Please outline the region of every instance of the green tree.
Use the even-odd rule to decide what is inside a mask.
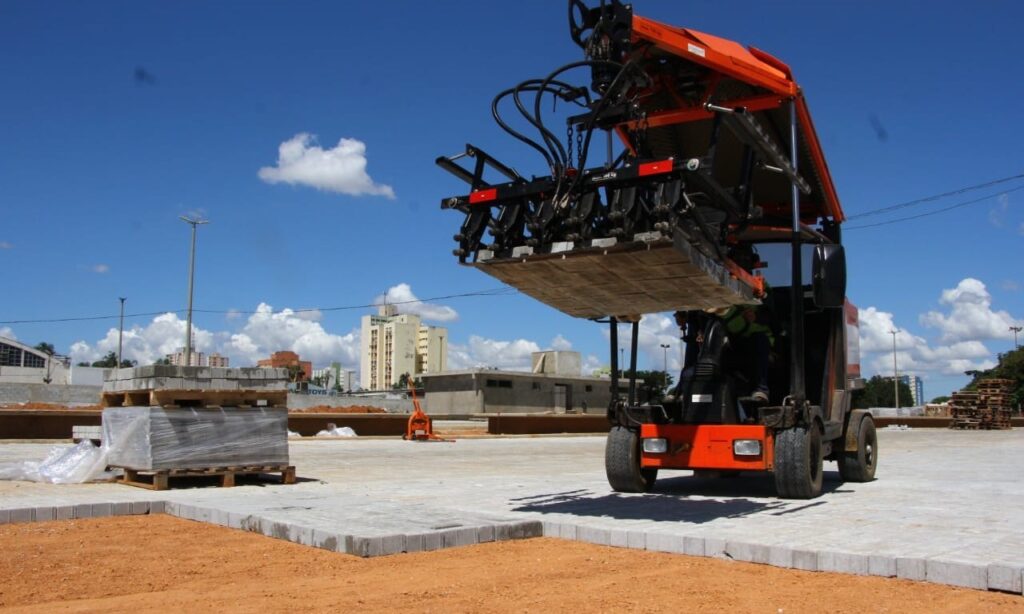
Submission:
[[[1014,407],[1020,407],[1024,402],[1024,347],[998,355],[997,367],[983,371],[971,371],[966,373],[973,377],[965,389],[972,390],[976,388],[980,380],[993,378],[1014,380],[1011,390],[1011,402]]]
[[[853,391],[851,407],[855,409],[894,407],[894,391],[892,379],[876,375],[867,381],[863,389]],[[913,407],[913,396],[907,383],[899,382],[899,407]]]
[[[952,398],[947,395],[944,395],[933,398],[929,403],[936,404],[940,404],[948,401]]]
[[[157,365],[171,365],[171,362],[169,358],[165,357],[158,359],[152,364]]]
[[[408,388],[410,375],[407,373],[403,373],[399,378],[397,382],[393,386],[393,390],[403,390]]]
[[[285,367],[287,369],[289,381],[294,382],[298,382],[302,380],[306,375],[304,370],[302,366],[297,364],[292,364]]]
[[[92,362],[89,366],[103,368],[113,368],[117,366],[117,355],[112,351],[110,351],[100,360]],[[137,365],[137,361],[133,360],[121,360],[120,368],[133,367]]]
[[[51,356],[55,354],[55,349],[52,343],[44,342],[40,342],[34,346],[34,349],[38,350],[46,354]]]
[[[673,383],[673,376],[661,370],[638,370],[636,374],[638,397],[638,401],[642,403],[659,403]],[[623,378],[629,375],[627,371]]]

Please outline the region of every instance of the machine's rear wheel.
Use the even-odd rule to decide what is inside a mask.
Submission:
[[[844,481],[853,482],[868,482],[873,480],[877,464],[878,445],[875,426],[870,416],[866,416],[860,421],[857,438],[857,450],[850,452],[842,452],[838,460],[840,475]]]
[[[776,432],[775,449],[774,472],[777,494],[782,498],[805,499],[817,497],[821,493],[823,477],[822,435],[816,425],[793,427]]]
[[[615,426],[610,431],[606,443],[605,462],[608,481],[613,490],[620,492],[629,492],[633,493],[648,492],[652,489],[657,477],[657,468],[641,468],[640,463],[640,439],[637,431],[621,426]]]

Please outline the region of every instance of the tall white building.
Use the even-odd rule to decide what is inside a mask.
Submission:
[[[362,388],[368,390],[390,390],[404,373],[414,377],[423,373],[438,373],[447,369],[447,328],[422,325],[419,316],[412,314],[398,314],[395,305],[381,305],[377,315],[367,315],[362,318],[361,337],[361,376]]]

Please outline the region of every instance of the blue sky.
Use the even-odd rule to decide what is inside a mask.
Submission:
[[[489,103],[495,92],[580,57],[568,37],[562,1],[468,2],[142,3],[0,2],[0,255],[4,292],[0,321],[117,314],[118,296],[127,296],[129,314],[183,309],[186,299],[188,228],[177,216],[198,210],[212,221],[200,230],[195,307],[224,313],[195,315],[201,345],[230,352],[237,364],[286,345],[306,352],[319,365],[333,358],[354,366],[359,309],[294,315],[282,309],[364,305],[391,289],[391,297],[425,299],[499,287],[484,274],[457,266],[450,250],[460,216],[439,209],[440,198],[465,189],[432,162],[472,141],[526,173],[543,173],[533,154],[501,133],[490,120]],[[1024,52],[1019,31],[1024,11],[1019,3],[902,2],[684,3],[639,0],[637,14],[756,45],[789,63],[804,88],[844,207],[848,215],[1023,172],[1024,125],[1014,103],[1024,97],[1018,59]],[[889,325],[900,327],[899,358],[926,378],[926,397],[945,393],[963,383],[962,367],[986,366],[1014,343],[1005,325],[1024,319],[1024,214],[1020,180],[900,212],[914,215],[990,194],[989,200],[911,222],[847,231],[851,297],[866,318],[864,367],[870,374],[891,364]],[[523,295],[445,299],[414,307],[449,327],[453,365],[521,366],[531,348],[572,347],[599,363],[607,358],[601,326],[571,319]],[[352,195],[261,179],[259,169],[276,166],[279,146],[301,134],[313,135],[328,151],[345,138],[363,143],[370,194]],[[0,324],[0,331],[86,359],[109,348],[114,319],[60,323]],[[172,343],[184,325],[174,316],[129,318],[129,357],[147,359]],[[668,319],[656,316],[645,321],[641,366],[661,368],[660,342],[676,342]]]

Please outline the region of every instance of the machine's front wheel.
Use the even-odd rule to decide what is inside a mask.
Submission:
[[[798,426],[778,431],[775,437],[775,449],[774,472],[777,493],[781,498],[806,499],[817,497],[821,492],[823,479],[822,434],[815,424],[808,426]]]
[[[640,441],[639,434],[634,430],[620,426],[615,426],[610,431],[606,442],[605,459],[606,472],[609,484],[614,491],[635,493],[648,492],[652,489],[657,477],[657,468],[641,468],[640,463]]]
[[[865,416],[859,423],[857,439],[857,450],[850,452],[841,452],[838,461],[840,475],[844,481],[853,482],[868,482],[873,480],[877,464],[878,445],[875,424],[870,416]]]

